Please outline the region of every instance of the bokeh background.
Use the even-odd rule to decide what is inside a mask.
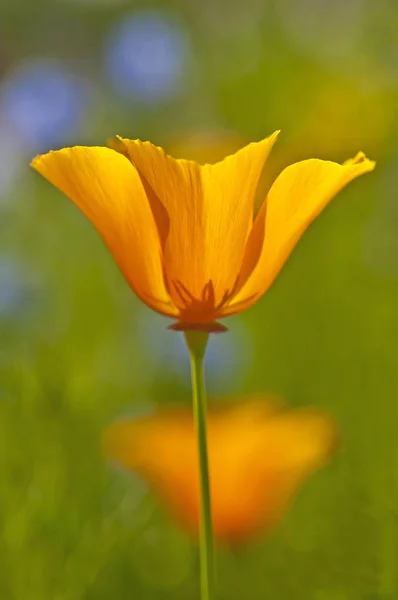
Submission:
[[[281,394],[292,406],[317,405],[332,413],[341,426],[342,449],[332,465],[309,481],[281,526],[271,537],[245,549],[219,551],[219,599],[392,600],[398,597],[398,7],[394,0],[193,0],[150,2],[125,0],[1,0],[0,13],[0,600],[103,600],[126,599],[192,600],[199,597],[197,549],[165,516],[139,480],[110,468],[100,456],[99,441],[104,427],[116,417],[174,401],[189,402],[189,368],[180,335],[166,330],[167,321],[151,313],[134,298],[92,227],[69,201],[27,167],[34,154],[75,143],[100,145],[116,134],[155,141],[176,156],[213,161],[280,128],[282,133],[267,167],[263,187],[288,163],[312,156],[342,161],[362,150],[378,162],[377,170],[346,188],[307,232],[269,294],[243,316],[229,319],[230,333],[212,338],[207,363],[210,394],[240,394],[263,391]]]

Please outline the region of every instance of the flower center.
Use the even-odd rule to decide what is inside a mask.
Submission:
[[[234,293],[236,284],[230,289],[227,289],[218,303],[216,303],[214,284],[211,278],[204,286],[201,294],[199,298],[193,295],[180,280],[171,281],[174,289],[182,303],[181,314],[181,319],[193,321],[212,321],[219,317],[219,313],[222,308],[230,299]]]

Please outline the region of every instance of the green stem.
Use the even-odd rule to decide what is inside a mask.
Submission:
[[[208,337],[207,333],[195,331],[187,331],[185,335],[190,355],[191,365],[194,419],[197,437],[199,464],[200,486],[200,558],[201,580],[201,600],[214,600],[214,549],[212,525],[211,510],[209,469],[208,460],[206,414],[206,396],[204,376],[204,358]]]

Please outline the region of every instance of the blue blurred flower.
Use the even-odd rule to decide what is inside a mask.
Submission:
[[[24,152],[18,140],[4,127],[0,123],[0,202],[3,203],[6,195],[11,189],[20,175],[22,169],[26,169],[26,162],[24,159]]]
[[[3,82],[0,89],[0,120],[6,123],[9,129],[19,138],[26,148],[27,152],[39,152],[63,143],[78,128],[85,113],[88,103],[87,85],[77,77],[67,70],[61,62],[52,59],[44,58],[27,61],[20,64],[13,70]]]
[[[30,303],[31,291],[31,285],[21,269],[11,257],[0,257],[0,318],[10,318],[20,316],[26,311]]]
[[[105,51],[105,66],[108,77],[116,91],[127,99],[143,102],[147,101],[154,102],[170,98],[178,92],[187,69],[187,59],[189,55],[189,43],[186,35],[179,25],[168,15],[153,11],[142,11],[122,20],[112,30],[107,41]]]
[[[232,392],[245,375],[252,360],[253,345],[250,334],[236,316],[233,325],[226,334],[210,335],[205,359],[206,379],[212,394]],[[141,350],[144,354],[149,366],[148,370],[152,375],[157,371],[160,375],[168,373],[177,378],[189,387],[190,383],[190,369],[188,353],[183,333],[169,331],[164,317],[154,314],[148,314],[138,317],[139,326],[138,337]]]

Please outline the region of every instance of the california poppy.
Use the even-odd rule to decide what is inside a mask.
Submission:
[[[174,159],[152,143],[119,138],[119,143],[112,148],[100,147],[80,147],[66,148],[36,157],[31,165],[71,199],[90,220],[104,240],[132,289],[142,301],[157,312],[177,319],[172,329],[215,331],[226,329],[216,321],[250,307],[269,288],[304,231],[334,196],[353,179],[373,169],[375,164],[361,153],[343,165],[327,161],[311,159],[296,163],[283,170],[272,186],[255,219],[253,215],[253,204],[258,183],[264,164],[279,132],[262,141],[250,144],[217,164],[200,166],[194,161]]]
[[[229,544],[238,544],[273,527],[283,515],[303,481],[314,471],[327,463],[336,445],[336,429],[332,420],[317,409],[306,408],[289,410],[270,398],[252,397],[242,404],[209,409],[207,419],[212,515],[214,535],[217,540]],[[198,464],[195,432],[191,409],[180,407],[161,411],[151,416],[130,420],[117,422],[109,427],[104,436],[104,449],[106,454],[123,466],[142,475],[170,512],[190,534],[197,535],[200,509]]]

